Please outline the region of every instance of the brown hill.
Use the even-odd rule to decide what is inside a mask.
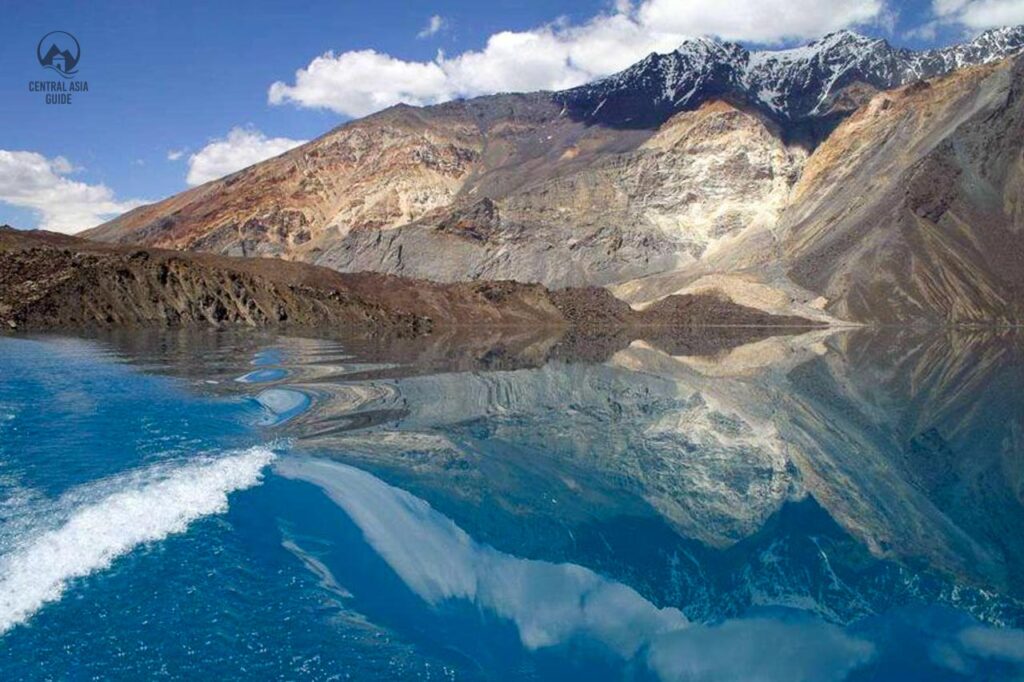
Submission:
[[[0,227],[0,324],[7,328],[48,329],[76,327],[183,326],[198,324],[259,326],[285,324],[308,327],[379,328],[418,334],[440,327],[568,326],[599,320],[617,326],[647,324],[648,318],[604,291],[576,290],[550,291],[541,286],[508,281],[441,284],[373,273],[344,274],[326,268],[272,259],[250,259],[101,244],[54,233],[17,231]],[[806,320],[771,316],[711,299],[680,300],[681,311],[671,316],[658,316],[658,322],[686,325],[718,324],[805,325]]]

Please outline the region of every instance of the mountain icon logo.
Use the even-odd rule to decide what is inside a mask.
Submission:
[[[53,31],[43,36],[37,47],[37,57],[41,66],[57,71],[62,77],[71,78],[77,73],[76,68],[80,58],[80,46],[76,38],[69,33],[62,31]]]

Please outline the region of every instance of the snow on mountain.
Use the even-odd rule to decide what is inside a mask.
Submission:
[[[860,103],[856,97],[849,103],[841,101],[848,88],[863,87],[870,93],[941,75],[965,66],[987,63],[1024,50],[1024,26],[989,30],[968,43],[935,50],[915,51],[893,47],[886,40],[867,37],[850,31],[838,31],[802,47],[770,51],[751,51],[737,44],[704,38],[691,39],[669,54],[653,54],[618,74],[555,95],[589,121],[641,128],[661,121],[677,111],[692,108],[712,97],[733,97],[762,109],[784,122],[794,122],[847,112]]]

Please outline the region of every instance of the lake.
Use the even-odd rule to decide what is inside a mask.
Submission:
[[[0,671],[3,680],[188,678],[255,679],[1010,680],[1024,677],[1024,341],[1015,331],[821,330],[772,337],[751,328],[629,334],[498,331],[407,338],[248,331],[156,332],[0,337]]]

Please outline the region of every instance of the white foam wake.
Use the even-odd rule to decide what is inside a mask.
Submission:
[[[113,561],[141,544],[160,540],[172,534],[182,532],[196,519],[227,510],[229,493],[251,487],[261,481],[261,470],[275,457],[269,449],[257,447],[231,455],[194,460],[172,467],[158,465],[103,483],[102,494],[69,510],[62,524],[56,527],[29,533],[8,553],[0,558],[0,634],[29,618],[45,604],[60,599],[69,581],[108,567]],[[80,490],[68,495],[68,499],[82,500],[92,497]]]

